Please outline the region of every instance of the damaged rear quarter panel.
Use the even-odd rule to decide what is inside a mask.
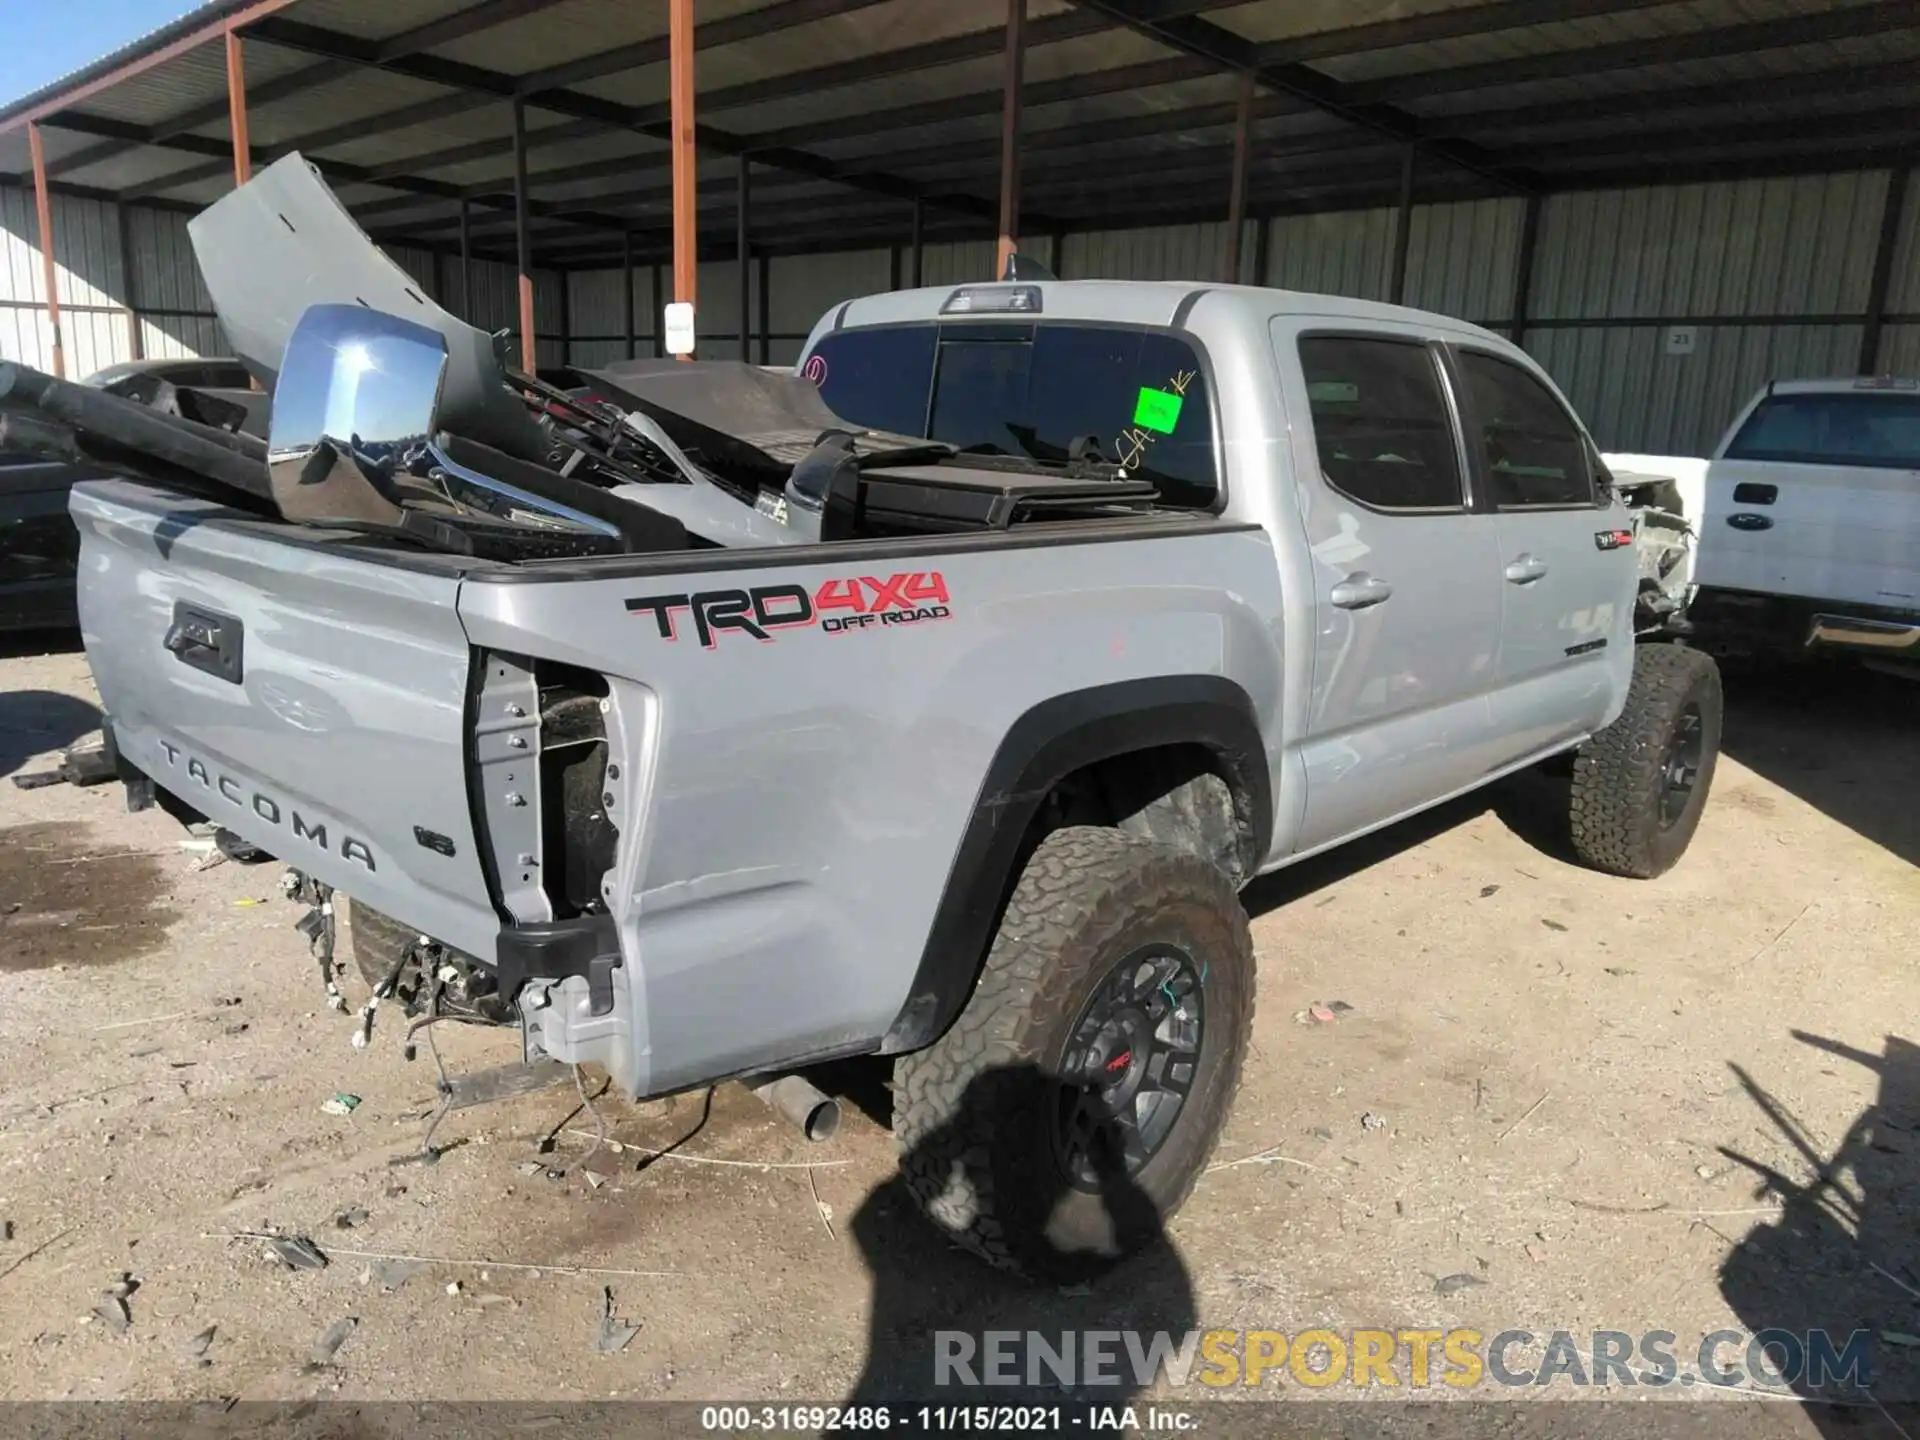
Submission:
[[[787,558],[594,579],[589,565],[561,583],[468,581],[459,597],[463,624],[475,645],[560,660],[608,674],[621,736],[620,848],[610,905],[619,923],[634,1056],[622,1069],[641,1093],[654,1093],[798,1057],[873,1044],[899,1013],[996,748],[1025,711],[1075,690],[1163,676],[1224,675],[1245,688],[1266,734],[1279,733],[1278,572],[1263,533],[1224,525],[1140,538],[947,552],[906,544],[884,559]]]

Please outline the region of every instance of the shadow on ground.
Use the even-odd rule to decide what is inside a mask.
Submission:
[[[11,775],[38,754],[65,749],[75,741],[101,727],[101,711],[92,703],[60,692],[36,690],[0,692],[0,776]]]
[[[902,1164],[900,1176],[874,1191],[852,1220],[852,1230],[875,1282],[865,1368],[846,1404],[886,1401],[957,1405],[1124,1405],[1140,1392],[1135,1366],[1123,1335],[1105,1341],[1112,1381],[1088,1384],[1083,1366],[1088,1332],[1134,1332],[1135,1343],[1149,1351],[1158,1332],[1177,1348],[1197,1326],[1196,1300],[1186,1266],[1162,1229],[1153,1201],[1126,1174],[1116,1148],[1100,1146],[1094,1158],[1100,1203],[1113,1230],[1145,1236],[1138,1252],[1111,1268],[1065,1264],[1077,1283],[1044,1282],[997,1270],[952,1244],[921,1214],[905,1177],[943,1174],[977,1138],[981,1115],[1031,1114],[1039,1127],[1048,1107],[1061,1104],[1059,1087],[1032,1066],[1019,1065],[988,1072],[972,1081],[949,1119],[923,1138]],[[989,1382],[988,1332],[1035,1332],[1055,1347],[1068,1332],[1071,1384],[1048,1364],[1028,1363],[1033,1351],[1024,1346],[1008,1351],[1010,1384]],[[1042,1163],[1030,1174],[1038,1213],[1049,1214],[1069,1195],[1070,1182],[1062,1165]],[[965,1357],[963,1368],[938,1364],[942,1356]],[[1009,1109],[1006,1086],[1024,1096]]]
[[[1434,839],[1492,809],[1512,832],[1543,854],[1566,863],[1575,863],[1567,831],[1568,778],[1537,768],[1506,779],[1279,870],[1255,878],[1241,892],[1242,903],[1251,917],[1256,919]]]
[[[1727,713],[1722,750],[1743,765],[1853,831],[1915,865],[1920,865],[1920,747],[1915,738],[1920,722],[1920,683],[1846,664],[1727,671]]]
[[[1878,1076],[1878,1095],[1830,1149],[1804,1127],[1764,1077],[1731,1067],[1767,1125],[1785,1139],[1801,1161],[1793,1172],[1723,1147],[1723,1153],[1754,1174],[1756,1203],[1769,1196],[1785,1201],[1777,1221],[1755,1227],[1734,1249],[1721,1270],[1722,1293],[1746,1330],[1785,1332],[1774,1349],[1783,1381],[1801,1396],[1826,1402],[1808,1409],[1820,1434],[1839,1438],[1913,1433],[1920,1418],[1920,1046],[1889,1034],[1879,1055],[1797,1030],[1794,1038],[1830,1057],[1832,1069],[1862,1068]],[[1852,1372],[1847,1361],[1861,1357],[1865,1373]],[[1734,1357],[1751,1370],[1757,1361],[1749,1354]],[[1894,1429],[1882,1407],[1900,1418]]]
[[[1920,683],[1849,666],[1833,665],[1727,673],[1723,753],[1855,832],[1913,864],[1920,864]],[[1491,809],[1508,829],[1550,859],[1577,865],[1568,833],[1570,769],[1565,761],[1530,769],[1305,861],[1258,878],[1242,891],[1243,903],[1255,919],[1415,847]],[[1715,780],[1716,794],[1728,779],[1723,771]]]

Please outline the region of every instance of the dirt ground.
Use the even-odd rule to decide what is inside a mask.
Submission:
[[[621,1149],[555,1180],[592,1142],[571,1086],[452,1115],[438,1165],[410,1164],[434,1098],[431,1060],[403,1061],[395,1023],[355,1051],[349,1018],[327,1012],[274,865],[206,867],[163,813],[126,814],[118,786],[0,790],[0,1399],[642,1398],[834,1400],[877,1380],[924,1385],[930,1333],[942,1328],[1383,1328],[1675,1331],[1680,1352],[1714,1328],[1875,1330],[1886,1375],[1911,1397],[1920,1323],[1920,687],[1858,674],[1733,685],[1725,752],[1699,838],[1677,871],[1651,884],[1608,879],[1569,864],[1550,825],[1553,782],[1531,777],[1256,884],[1247,897],[1263,972],[1253,1054],[1223,1145],[1157,1257],[1089,1288],[1042,1292],[1011,1285],[944,1247],[897,1196],[882,1076],[853,1064],[826,1077],[850,1102],[839,1137],[811,1146],[736,1086],[645,1105],[599,1102]],[[84,659],[69,646],[50,655],[17,645],[0,660],[0,774],[31,772],[98,721]],[[332,1263],[293,1272],[229,1233],[270,1228],[312,1237]],[[449,1027],[441,1048],[456,1071],[514,1058],[512,1036]],[[1750,1434],[1814,1434],[1790,1407],[1752,1404]],[[307,1366],[316,1338],[347,1316],[358,1321],[330,1367]],[[640,1328],[623,1350],[596,1349],[608,1289],[616,1316]],[[124,1330],[104,1290],[124,1271],[137,1280]],[[1352,1008],[1327,1024],[1299,1012],[1333,1000]],[[336,1092],[363,1097],[346,1116],[321,1109]],[[1882,1434],[1870,1406],[1847,1434]],[[409,1276],[384,1256],[428,1257]]]

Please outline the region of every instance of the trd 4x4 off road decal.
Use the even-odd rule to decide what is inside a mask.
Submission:
[[[867,576],[828,580],[811,593],[795,583],[630,598],[624,602],[629,613],[652,615],[662,639],[677,641],[679,614],[690,613],[702,647],[713,648],[721,631],[738,631],[766,643],[780,630],[816,626],[830,634],[947,619],[951,615],[948,590],[942,574],[937,572],[899,572],[885,579]]]

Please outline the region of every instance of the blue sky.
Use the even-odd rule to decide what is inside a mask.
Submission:
[[[199,7],[195,0],[0,0],[0,104],[8,103],[123,46],[142,35]]]

